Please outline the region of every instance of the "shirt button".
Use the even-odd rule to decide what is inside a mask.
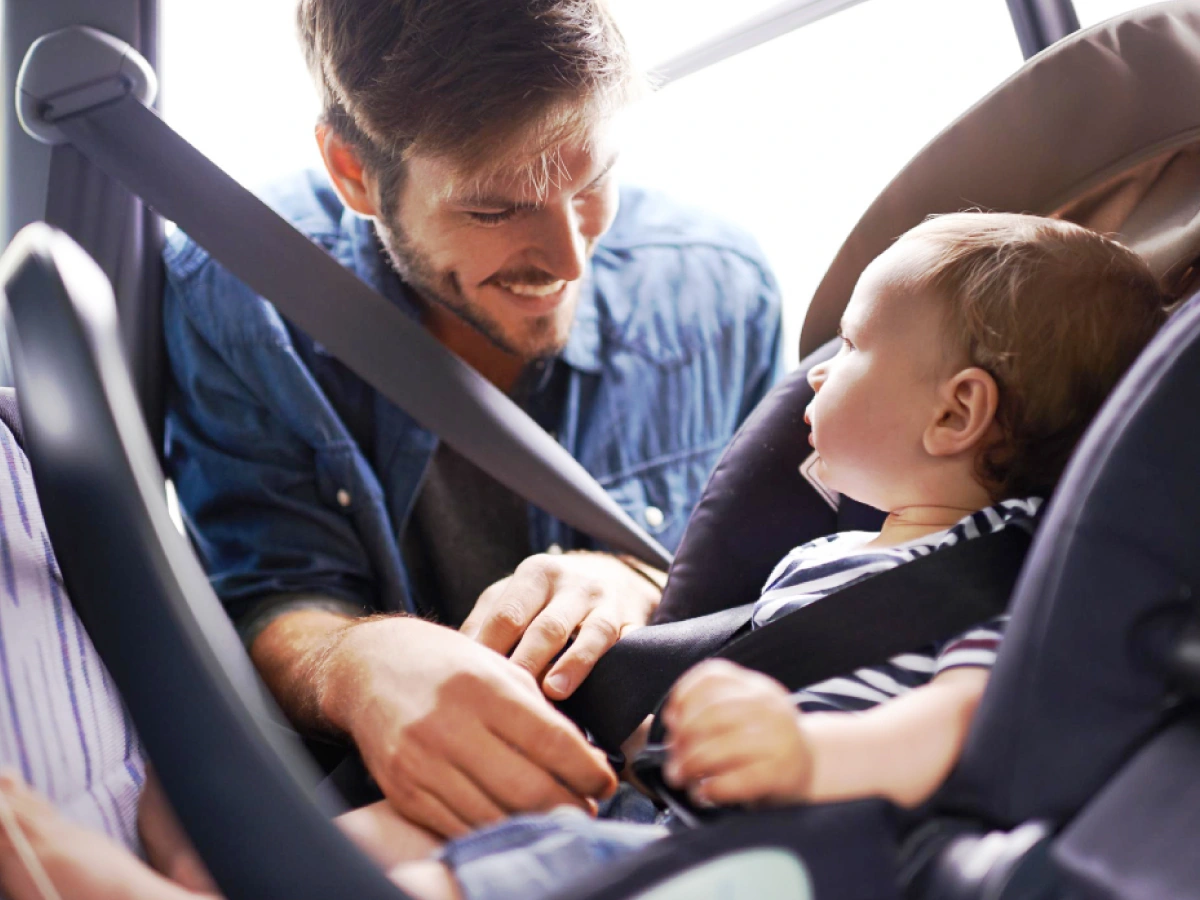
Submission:
[[[563,548],[557,543],[553,543],[546,548],[546,553],[550,555],[561,555],[563,552]]]
[[[348,508],[351,504],[352,498],[350,494],[346,489],[342,488],[337,491],[336,496],[336,500],[339,505],[344,508]]]
[[[647,525],[653,528],[657,528],[661,526],[665,520],[664,512],[656,506],[647,506],[644,512],[644,517]]]

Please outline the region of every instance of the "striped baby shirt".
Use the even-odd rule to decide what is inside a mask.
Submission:
[[[829,596],[866,578],[952,545],[1010,527],[1020,527],[1031,532],[1042,504],[1041,497],[1006,500],[965,517],[950,528],[894,547],[867,547],[874,534],[867,532],[844,532],[817,539],[792,550],[773,570],[752,614],[752,627],[761,627],[790,612],[816,602],[837,602]],[[803,711],[858,711],[872,707],[926,683],[942,671],[961,666],[992,667],[1008,617],[1001,616],[977,626],[949,640],[897,656],[882,665],[865,668],[810,686],[792,696]]]
[[[106,833],[135,852],[141,851],[136,826],[137,804],[144,778],[143,751],[115,686],[67,598],[35,492],[29,462],[11,429],[0,424],[0,600],[0,764],[15,770],[70,820]]]

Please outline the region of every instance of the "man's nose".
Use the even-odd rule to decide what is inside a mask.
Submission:
[[[579,214],[569,204],[558,208],[544,209],[536,239],[537,243],[536,249],[538,265],[554,276],[567,281],[577,280],[583,275],[587,261],[588,241],[581,231]]]

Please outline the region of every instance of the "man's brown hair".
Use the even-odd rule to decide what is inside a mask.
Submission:
[[[403,160],[414,153],[449,157],[460,171],[480,179],[518,160],[540,166],[536,181],[539,187],[554,177],[555,149],[600,116],[625,103],[641,83],[604,0],[299,0],[298,24],[306,59],[321,97],[322,121],[350,145],[381,182],[398,186]]]
[[[978,461],[978,475],[997,499],[1048,492],[1054,488],[1077,442],[1111,390],[1166,319],[1169,299],[1144,260],[1120,243],[1072,223],[1029,215],[969,212],[934,217],[901,237],[902,241],[921,241],[929,256],[912,288],[930,290],[947,303],[948,330],[954,355],[991,373],[1000,390],[996,419],[1002,438],[982,452]]]

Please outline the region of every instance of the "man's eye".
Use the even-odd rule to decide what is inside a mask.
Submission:
[[[498,225],[512,218],[516,211],[511,209],[498,212],[467,211],[467,214],[472,220],[480,224],[487,225]]]

